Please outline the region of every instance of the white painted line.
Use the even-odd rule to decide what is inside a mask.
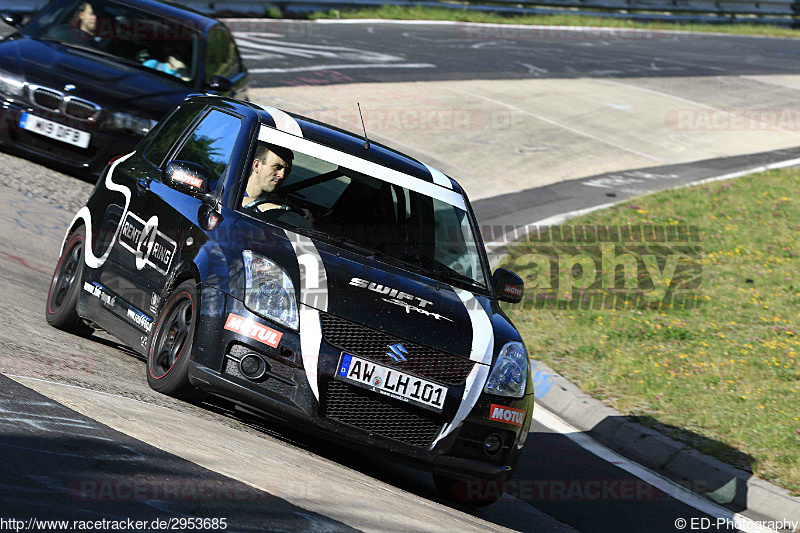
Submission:
[[[248,72],[253,74],[268,73],[287,73],[311,71],[336,70],[383,68],[411,68],[415,69],[434,68],[437,66],[429,63],[380,63],[378,64],[347,64],[325,65],[316,65],[299,67],[285,68],[254,68],[248,69]]]
[[[582,448],[590,452],[605,461],[612,464],[644,481],[673,498],[702,512],[715,518],[722,518],[736,522],[740,524],[740,530],[746,533],[779,533],[774,530],[761,525],[744,516],[721,507],[701,497],[655,472],[629,460],[592,439],[583,432],[575,428],[549,411],[537,404],[532,417],[544,426],[565,436]]]
[[[664,163],[665,161],[658,157],[649,155],[606,140],[591,134],[576,129],[569,126],[518,107],[486,96],[447,87],[444,89],[447,90],[488,101],[508,108],[519,113],[531,116],[537,119],[548,123],[576,134],[596,141],[629,153],[657,162]]]

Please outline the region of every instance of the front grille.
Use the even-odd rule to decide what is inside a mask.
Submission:
[[[320,313],[323,336],[329,344],[350,354],[365,358],[383,365],[395,367],[412,374],[445,384],[456,385],[463,383],[471,371],[475,363],[471,360],[443,352],[401,339],[374,329],[345,320],[326,313]],[[401,342],[408,352],[406,356],[407,361],[399,364],[386,354],[389,345]]]
[[[436,422],[439,416],[408,404],[397,405],[395,400],[391,400],[340,382],[332,379],[328,386],[326,404],[326,417],[353,426],[362,430],[411,445],[420,447],[427,446],[436,437],[442,426],[441,422]]]
[[[85,120],[95,116],[99,112],[99,108],[90,102],[78,99],[70,99],[66,102],[65,109],[65,113],[70,116],[83,120]]]
[[[45,87],[37,86],[31,87],[30,97],[33,103],[39,106],[49,110],[55,111],[80,120],[97,119],[102,109],[101,107],[89,101],[73,97],[69,95],[65,97],[63,93],[59,91]]]
[[[59,110],[63,100],[63,96],[57,91],[39,87],[34,90],[33,95],[34,102],[38,105],[53,110]]]

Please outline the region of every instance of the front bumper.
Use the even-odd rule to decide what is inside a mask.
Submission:
[[[191,382],[198,388],[220,395],[300,429],[312,430],[315,437],[323,435],[327,438],[364,451],[391,455],[392,459],[453,478],[507,479],[511,477],[529,429],[533,405],[533,392],[517,400],[482,395],[464,422],[442,438],[437,437],[452,419],[461,402],[465,384],[450,386],[444,410],[437,414],[382,395],[355,387],[334,378],[342,351],[326,342],[324,332],[317,366],[319,401],[314,394],[304,371],[298,334],[252,314],[237,300],[213,289],[205,288],[201,297],[202,307],[210,306],[216,312],[201,312],[198,332],[208,332],[198,338],[189,374]],[[225,320],[232,313],[282,333],[279,346],[272,347],[224,328]],[[238,361],[245,353],[255,353],[267,360],[268,370],[263,379],[255,381],[246,378],[239,369]],[[490,420],[490,408],[492,404],[523,410],[526,414],[521,426]],[[488,434],[500,435],[504,444],[502,450],[491,456],[484,452],[483,441]]]
[[[113,157],[131,152],[140,139],[112,132],[99,128],[94,124],[69,118],[57,113],[32,108],[18,101],[5,100],[0,107],[0,145],[15,151],[26,157],[51,163],[83,175],[100,176],[104,168]],[[69,127],[89,132],[92,136],[88,147],[84,149],[19,128],[20,117],[24,111]]]

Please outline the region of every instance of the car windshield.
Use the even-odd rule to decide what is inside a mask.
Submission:
[[[62,44],[118,59],[125,63],[188,82],[196,78],[199,35],[195,28],[139,9],[107,0],[74,1],[57,4],[52,8],[44,10],[31,20],[24,29],[25,34],[35,39],[56,41]]]
[[[361,167],[356,171],[352,156],[329,149],[310,150],[321,157],[312,156],[297,149],[287,150],[285,146],[260,142],[256,153],[272,163],[268,149],[281,155],[290,170],[274,191],[248,195],[247,191],[259,190],[248,183],[252,180],[262,180],[253,169],[244,176],[245,191],[242,195],[241,205],[245,211],[256,217],[377,258],[425,273],[438,280],[472,288],[486,288],[486,276],[463,197],[456,192],[413,177],[394,172],[389,173],[393,180],[388,182],[384,173],[390,171],[374,164]]]

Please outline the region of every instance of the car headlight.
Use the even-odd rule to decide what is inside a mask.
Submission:
[[[290,278],[282,268],[267,258],[248,250],[243,252],[243,256],[246,276],[245,303],[246,307],[258,314],[295,330],[299,329],[299,321],[294,287]]]
[[[514,397],[520,397],[524,396],[529,366],[529,361],[527,352],[522,342],[508,342],[503,347],[493,367],[489,378],[484,388],[484,392],[495,395]]]
[[[2,70],[0,70],[0,93],[9,96],[16,97],[20,97],[23,95],[25,87],[25,80],[21,77]]]
[[[106,122],[107,127],[112,129],[128,131],[143,136],[149,132],[158,122],[148,118],[138,116],[123,112],[111,112]]]

